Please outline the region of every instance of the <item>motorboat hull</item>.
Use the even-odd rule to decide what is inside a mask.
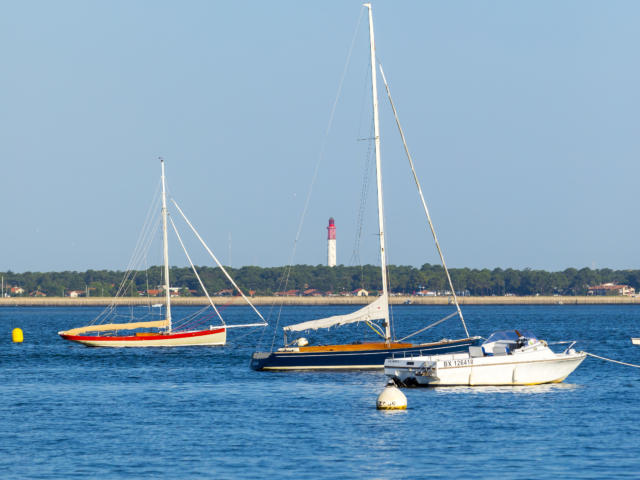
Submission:
[[[544,355],[529,354],[494,356],[475,358],[467,354],[434,356],[397,359],[390,359],[385,362],[385,374],[405,386],[503,386],[532,385],[562,382],[575,370],[586,357],[585,352],[554,353],[550,351]]]
[[[59,331],[59,335],[66,340],[76,342],[91,347],[114,347],[118,348],[131,347],[165,347],[188,346],[220,346],[226,344],[226,327],[205,330],[191,331],[181,331],[168,334],[142,334],[126,336],[107,335],[99,336],[77,335],[69,335]]]
[[[328,345],[324,346],[292,348],[287,351],[265,352],[255,352],[252,356],[250,366],[255,370],[382,370],[386,359],[394,355],[431,355],[458,352],[466,350],[471,346],[479,345],[483,340],[479,337],[471,337],[466,339],[450,340],[416,345],[410,344],[397,344],[390,348],[367,348],[367,344]]]

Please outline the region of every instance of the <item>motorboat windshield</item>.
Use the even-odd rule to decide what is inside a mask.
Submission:
[[[488,355],[497,354],[508,354],[515,349],[526,345],[530,345],[538,341],[537,337],[533,334],[524,330],[506,330],[502,331],[494,332],[482,345],[483,352]]]
[[[520,338],[524,338],[528,340],[537,340],[536,336],[530,332],[523,330],[505,330],[492,333],[488,339],[482,345],[493,343],[498,341],[502,341],[506,343],[517,343]]]

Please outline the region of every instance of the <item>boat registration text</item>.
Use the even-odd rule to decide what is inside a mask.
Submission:
[[[472,358],[468,358],[466,359],[461,359],[447,360],[443,361],[443,365],[441,365],[445,368],[452,367],[458,367],[469,366],[473,365],[473,360]]]

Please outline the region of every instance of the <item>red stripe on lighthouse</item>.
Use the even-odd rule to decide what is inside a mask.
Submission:
[[[335,240],[336,238],[336,229],[333,217],[329,219],[329,224],[327,228],[328,232],[328,240]]]

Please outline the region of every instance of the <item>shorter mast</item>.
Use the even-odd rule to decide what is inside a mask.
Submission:
[[[166,198],[165,175],[164,161],[160,157],[161,165],[162,200],[162,214],[163,236],[163,247],[164,269],[164,284],[166,307],[166,313],[167,331],[171,332],[172,328],[171,319],[171,304],[170,295],[169,272],[168,244],[167,231],[167,213]]]
[[[412,172],[414,180],[416,184],[431,232],[444,269],[449,286],[451,290],[456,309],[466,334],[469,338],[469,333],[461,310],[459,304],[453,283],[442,252],[430,215],[417,174],[415,170],[413,161],[407,145],[405,136],[399,120],[395,106],[393,102],[388,84],[381,65],[379,65],[380,71],[394,115],[395,119]]]

